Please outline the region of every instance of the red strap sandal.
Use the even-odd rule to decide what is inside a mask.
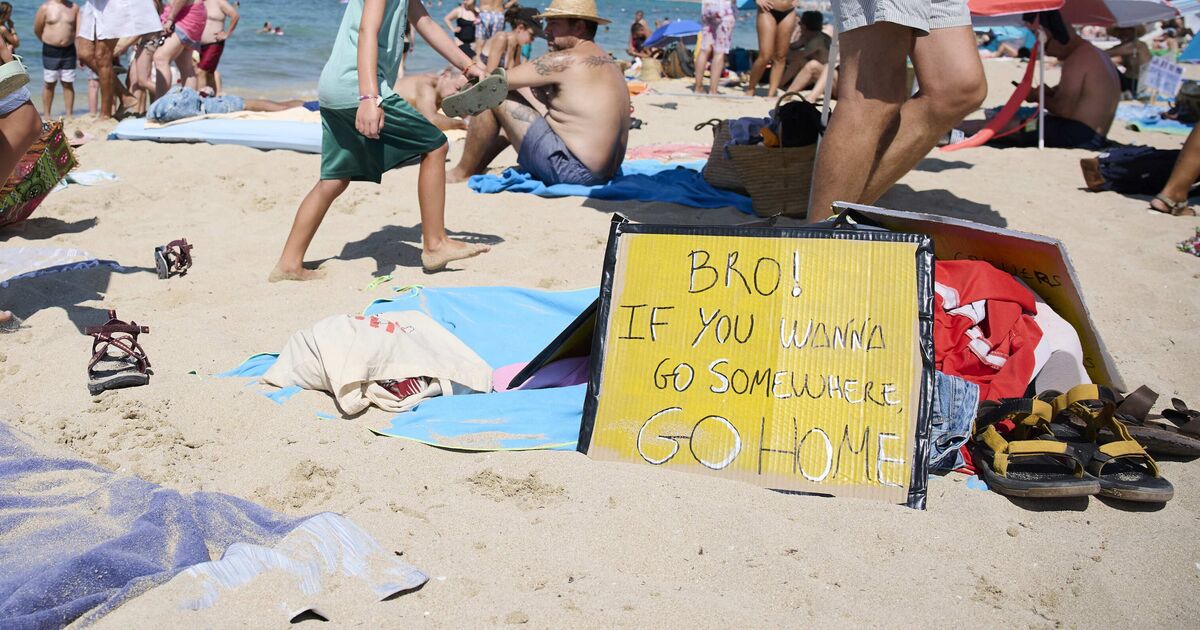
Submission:
[[[156,269],[160,279],[167,279],[173,275],[184,276],[192,265],[191,251],[194,247],[184,239],[179,239],[162,246],[156,247],[154,252]]]
[[[116,318],[115,310],[108,310],[109,320],[103,325],[86,327],[84,333],[94,337],[91,360],[88,365],[88,389],[94,396],[106,390],[145,385],[149,383],[150,361],[138,341],[138,334],[150,332],[149,327],[138,325],[134,322],[127,323]]]

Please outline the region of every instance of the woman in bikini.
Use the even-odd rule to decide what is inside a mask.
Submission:
[[[473,45],[476,40],[476,33],[479,16],[476,12],[474,0],[463,0],[460,6],[456,7],[444,16],[444,21],[448,28],[453,32],[460,43],[459,49],[468,56],[474,58],[476,54]]]
[[[793,5],[793,0],[756,0],[758,11],[756,24],[759,44],[758,55],[752,67],[746,92],[747,96],[755,96],[756,88],[769,62],[771,66],[767,96],[772,98],[776,95],[784,73],[788,48],[792,34],[796,26],[797,18]]]
[[[531,44],[534,39],[541,37],[542,29],[540,22],[534,16],[539,12],[531,8],[511,9],[506,17],[506,22],[511,25],[512,31],[500,31],[481,46],[478,60],[488,74],[499,68],[510,69],[520,64],[522,60],[521,50],[525,46]]]

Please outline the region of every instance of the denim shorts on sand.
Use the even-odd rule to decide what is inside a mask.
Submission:
[[[959,448],[967,442],[971,433],[979,401],[979,386],[958,377],[945,374],[939,371],[936,375],[931,420],[932,427],[930,439],[929,460],[931,472],[956,470],[964,464]]]

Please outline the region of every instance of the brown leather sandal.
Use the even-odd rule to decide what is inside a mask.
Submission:
[[[150,332],[148,327],[138,325],[134,322],[127,323],[116,318],[115,310],[108,310],[109,320],[103,325],[86,327],[84,333],[94,337],[91,360],[88,365],[88,389],[94,396],[106,390],[137,386],[148,384],[151,372],[149,359],[138,341],[138,334]]]
[[[192,265],[193,260],[191,254],[193,246],[184,239],[179,239],[162,246],[156,247],[154,252],[156,269],[160,279],[167,279],[173,275],[184,276]]]

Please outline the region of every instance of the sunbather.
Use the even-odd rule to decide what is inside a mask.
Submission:
[[[801,14],[794,36],[794,40],[789,47],[783,82],[788,84],[786,91],[792,92],[804,90],[814,86],[822,74],[828,61],[832,38],[822,31],[824,17],[817,11],[806,11]]]
[[[1107,134],[1114,119],[1121,92],[1119,73],[1109,57],[1089,42],[1078,36],[1062,19],[1056,10],[1039,14],[1039,27],[1048,33],[1045,52],[1063,61],[1059,85],[1046,87],[1044,140],[1047,147],[1066,148],[1100,149],[1107,144]],[[1008,136],[1003,135],[1023,122],[1014,120],[1009,127],[997,133],[998,139],[992,141],[993,146],[1034,147],[1038,145],[1038,129],[1024,129]],[[968,136],[982,128],[984,121],[974,121],[959,126]],[[1033,89],[1025,101],[1037,103],[1038,93]]]
[[[1197,126],[1187,137],[1166,185],[1161,192],[1150,201],[1150,209],[1177,216],[1192,216],[1197,213],[1188,205],[1189,190],[1200,178],[1200,137],[1197,133]]]
[[[508,72],[509,98],[498,107],[471,118],[462,160],[447,176],[448,181],[462,181],[485,170],[489,163],[510,143],[518,152],[518,165],[546,184],[565,183],[595,185],[610,181],[622,163],[628,139],[630,115],[629,91],[619,68],[611,56],[593,41],[598,26],[609,22],[596,15],[594,2],[564,2],[554,1],[539,18],[547,18],[545,29],[551,52]],[[561,3],[575,8],[562,8]]]
[[[513,69],[522,62],[521,50],[525,46],[531,44],[533,40],[542,37],[542,29],[540,21],[535,17],[538,11],[528,8],[510,10],[508,21],[512,26],[512,32],[501,30],[481,44],[477,58],[487,73],[491,73],[497,68]]]

